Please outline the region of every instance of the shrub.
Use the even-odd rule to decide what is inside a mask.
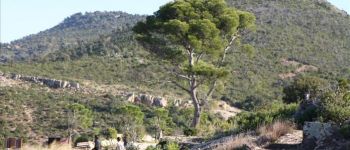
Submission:
[[[260,127],[257,132],[260,134],[261,138],[270,142],[274,142],[275,141],[280,137],[286,134],[291,132],[295,127],[292,123],[284,121],[277,121],[270,125],[265,125]]]
[[[340,131],[340,132],[343,136],[344,138],[349,139],[350,139],[350,125],[348,124],[341,126]]]
[[[74,141],[74,145],[77,145],[77,143],[84,142],[88,142],[89,141],[89,137],[86,135],[84,134],[80,136]]]
[[[257,128],[259,126],[265,124],[271,124],[273,121],[278,120],[285,120],[292,119],[297,109],[297,104],[288,104],[274,103],[269,106],[260,110],[252,112],[243,112],[232,118],[230,118],[229,122],[233,123],[235,125],[241,130],[253,130]]]
[[[198,132],[197,129],[193,128],[185,128],[184,131],[183,131],[186,136],[193,136],[197,135]]]
[[[232,150],[232,149],[236,150],[240,149],[238,150],[246,150],[246,145],[251,145],[253,144],[249,144],[253,142],[251,137],[248,135],[242,134],[238,134],[240,135],[237,135],[234,139],[229,141],[230,142],[223,143],[220,145],[218,145],[217,150]]]
[[[308,93],[310,94],[310,98],[314,98],[321,94],[321,92],[329,87],[329,84],[327,80],[320,78],[311,76],[307,76],[305,77],[300,77],[294,80],[294,81],[291,85],[287,86],[283,89],[283,91],[285,95],[283,98],[284,102],[287,103],[292,103],[299,102],[304,99],[306,93]]]
[[[107,131],[107,137],[109,138],[116,139],[117,137],[117,130],[114,128],[108,128]]]
[[[350,92],[349,92],[345,90],[338,90],[338,91],[326,93],[321,99],[321,115],[324,120],[325,118],[325,121],[333,121],[340,124],[341,123],[342,123],[350,118]]]
[[[148,150],[161,150],[156,147],[154,146],[149,146],[145,149]]]

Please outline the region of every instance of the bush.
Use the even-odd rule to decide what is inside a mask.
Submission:
[[[107,137],[109,138],[116,139],[117,137],[117,130],[114,128],[108,128],[107,131]]]
[[[166,149],[169,150],[179,150],[180,149],[178,144],[174,142],[170,142],[166,145]]]
[[[186,136],[193,136],[197,135],[198,132],[197,129],[193,128],[185,128],[184,131],[183,131]]]
[[[315,118],[319,118],[320,114],[320,112],[319,108],[315,107],[311,107],[307,108],[302,114],[299,114],[295,115],[295,121],[297,124],[302,126],[305,123],[303,122],[310,121],[314,121]]]
[[[145,149],[148,150],[161,150],[156,147],[154,146],[149,146]]]
[[[157,145],[156,149],[169,150],[179,150],[180,148],[178,144],[179,143],[177,143],[173,141],[163,140],[164,141],[160,141]]]
[[[350,118],[350,92],[349,92],[346,90],[338,90],[338,91],[326,93],[321,99],[321,115],[324,120],[325,118],[325,121],[333,121],[340,124],[342,123]]]
[[[88,136],[84,134],[84,135],[79,136],[74,142],[75,147],[77,144],[77,143],[84,142],[88,142],[89,141],[89,137]]]
[[[285,95],[283,98],[284,102],[287,103],[292,103],[299,102],[305,98],[305,94],[308,93],[310,94],[310,98],[316,98],[321,92],[329,87],[329,84],[327,80],[320,78],[311,76],[308,76],[304,77],[300,77],[294,80],[294,81],[291,85],[287,86],[283,89],[283,91]]]
[[[250,112],[245,112],[241,113],[234,117],[229,119],[229,122],[233,123],[240,130],[253,130],[257,128],[259,126],[265,124],[271,124],[273,121],[278,120],[287,120],[292,119],[297,109],[297,104],[290,104],[274,103],[269,106],[258,111]]]
[[[294,126],[292,123],[283,121],[277,121],[272,124],[263,126],[258,129],[258,132],[264,140],[266,140],[272,142],[276,141],[278,138],[286,134],[291,132],[294,128]]]
[[[340,132],[343,136],[344,138],[349,139],[350,139],[350,125],[348,124],[341,126],[340,131]]]

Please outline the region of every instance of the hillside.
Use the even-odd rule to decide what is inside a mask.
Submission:
[[[42,85],[16,81],[11,82],[7,85],[0,79],[0,109],[1,115],[0,125],[11,132],[3,131],[3,135],[22,135],[27,138],[38,136],[42,137],[61,134],[67,135],[67,126],[58,126],[57,122],[64,124],[67,119],[66,113],[67,105],[74,102],[81,104],[92,111],[98,123],[85,133],[91,134],[95,131],[112,127],[122,130],[121,123],[125,120],[119,120],[113,116],[119,115],[123,107],[129,105],[125,97],[118,95],[122,93],[130,93],[134,92],[169,97],[170,103],[166,108],[169,112],[166,124],[167,130],[165,134],[173,134],[184,131],[188,128],[193,109],[187,107],[181,108],[174,107],[176,100],[188,100],[187,94],[170,84],[167,72],[169,62],[162,61],[147,52],[134,38],[131,28],[137,21],[144,20],[145,16],[135,15],[119,12],[96,12],[83,14],[78,13],[71,16],[55,27],[36,34],[25,37],[7,44],[1,44],[0,57],[0,72],[44,77],[79,82],[87,91],[77,91],[66,89],[51,89]],[[282,88],[290,84],[296,76],[311,75],[321,77],[333,82],[340,78],[350,78],[350,16],[336,8],[327,2],[320,0],[227,0],[228,4],[239,9],[253,12],[257,19],[255,32],[246,32],[229,53],[226,66],[230,73],[229,77],[218,84],[218,88],[213,95],[214,100],[223,100],[244,110],[251,111],[260,106],[265,106],[273,102],[281,102],[284,95]],[[217,118],[217,114],[209,113],[204,115],[204,119],[210,120],[203,124],[201,132],[205,136],[210,136],[217,132],[226,131],[233,128],[231,123]],[[153,107],[138,105],[145,116],[143,120],[146,129],[139,129],[142,133],[154,131],[154,126],[150,120],[154,119],[155,111]],[[247,53],[244,48],[248,44],[253,46]]]
[[[0,61],[11,60],[19,61],[20,60],[33,59],[37,59],[51,52],[77,46],[80,42],[91,42],[98,39],[100,36],[104,35],[109,34],[113,31],[129,31],[132,26],[139,21],[143,20],[146,16],[138,15],[133,15],[126,13],[117,11],[115,12],[98,12],[77,13],[65,19],[59,24],[51,28],[36,34],[30,35],[18,40],[13,41],[10,43],[5,43],[1,44],[0,57]]]

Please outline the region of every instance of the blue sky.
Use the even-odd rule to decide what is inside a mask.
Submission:
[[[30,34],[34,34],[54,26],[61,22],[65,18],[75,13],[80,12],[105,11],[122,11],[134,14],[151,14],[155,11],[162,5],[172,0],[0,0],[1,10],[0,42],[9,42],[13,40],[18,39]],[[342,10],[346,10],[350,15],[350,0],[328,0]]]

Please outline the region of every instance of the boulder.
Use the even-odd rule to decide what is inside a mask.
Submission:
[[[129,94],[125,97],[127,97],[127,101],[133,103],[135,102],[135,94],[133,93]]]
[[[153,102],[153,97],[151,95],[147,95],[144,94],[140,95],[141,103],[147,105],[148,106],[152,106]]]
[[[71,88],[80,89],[80,87],[79,83],[74,82],[70,82],[70,86]]]
[[[164,107],[168,106],[167,105],[167,100],[165,98],[159,97],[155,97],[153,100],[153,106]]]
[[[68,88],[68,85],[70,85],[69,82],[65,81],[61,81],[60,88]]]
[[[21,79],[21,75],[17,74],[11,74],[11,78],[14,80],[20,80]]]
[[[339,127],[330,123],[312,122],[306,122],[303,128],[303,134],[302,149],[308,149],[313,150],[311,149],[318,150],[325,149],[340,150],[343,146],[341,137],[339,134]]]

